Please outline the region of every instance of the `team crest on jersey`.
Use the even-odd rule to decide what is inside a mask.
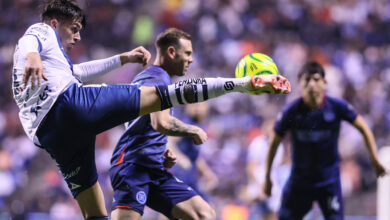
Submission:
[[[330,111],[325,111],[327,112],[324,112],[323,116],[325,121],[328,122],[330,122],[334,120],[335,119],[335,115],[334,113]]]
[[[146,202],[147,197],[145,192],[143,191],[139,191],[138,193],[137,191],[136,198],[137,202],[141,204],[145,204]]]

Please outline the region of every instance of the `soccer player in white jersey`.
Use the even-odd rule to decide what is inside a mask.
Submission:
[[[236,79],[214,78],[190,79],[166,86],[147,87],[134,84],[124,85],[108,85],[84,86],[82,83],[100,76],[126,63],[141,63],[146,65],[150,58],[150,53],[142,47],[109,58],[73,65],[66,54],[81,39],[80,30],[86,25],[84,12],[72,0],[52,0],[47,2],[41,14],[42,23],[35,24],[29,27],[19,41],[14,54],[13,79],[13,88],[14,98],[20,110],[19,116],[25,131],[34,144],[46,150],[56,162],[80,208],[84,217],[88,219],[108,219],[102,191],[98,182],[94,154],[94,148],[96,135],[101,132],[145,114],[170,108],[177,105],[204,101],[231,92],[243,92],[256,91],[260,93],[287,94],[291,90],[289,81],[281,76],[270,75]],[[189,65],[183,62],[183,68]]]

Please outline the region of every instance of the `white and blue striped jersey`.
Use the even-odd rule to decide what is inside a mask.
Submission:
[[[73,66],[62,46],[57,31],[48,24],[38,23],[29,27],[16,46],[14,55],[13,78],[13,92],[14,98],[20,110],[19,116],[24,129],[29,138],[33,141],[37,129],[42,120],[49,111],[55,102],[58,96],[70,86],[75,83],[81,84],[81,80],[86,81],[101,75],[121,65],[119,56],[114,56],[103,60],[93,61]],[[23,86],[23,77],[27,53],[36,52],[40,54],[45,74],[48,80],[42,80],[40,87],[31,88],[30,78],[25,89]]]

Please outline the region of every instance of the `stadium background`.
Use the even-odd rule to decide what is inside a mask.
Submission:
[[[326,67],[329,94],[347,99],[367,121],[373,130],[379,147],[390,144],[390,96],[389,92],[390,78],[390,2],[385,0],[366,1],[362,0],[329,1],[311,0],[195,0],[78,0],[87,13],[87,27],[82,33],[82,40],[69,55],[74,63],[107,57],[142,44],[155,55],[153,42],[157,34],[169,27],[178,27],[193,35],[194,63],[190,66],[188,77],[212,76],[233,77],[235,65],[242,56],[252,52],[266,53],[274,59],[281,73],[291,79],[293,91],[289,96],[253,96],[238,94],[231,94],[209,102],[211,108],[206,124],[209,140],[202,147],[202,156],[207,160],[219,179],[218,187],[210,192],[210,200],[216,209],[220,219],[230,210],[241,210],[245,215],[248,206],[241,198],[241,192],[246,183],[245,168],[247,147],[251,139],[261,131],[260,127],[265,118],[274,118],[283,105],[298,96],[297,72],[306,60],[317,60]],[[25,136],[17,115],[18,110],[11,93],[11,75],[13,52],[18,38],[22,36],[28,26],[39,21],[38,0],[19,0],[11,1],[1,0],[0,8],[0,219],[80,219],[79,209],[65,185],[54,163],[45,152],[33,146],[30,140]],[[340,136],[339,147],[343,160],[341,166],[346,216],[368,216],[360,219],[372,219],[376,214],[376,181],[361,135],[345,122]],[[123,128],[117,127],[98,136],[96,147],[96,160],[100,176],[99,180],[106,195],[107,207],[110,207],[111,189],[108,174],[109,162],[113,148]],[[104,77],[96,82],[119,83],[128,83],[141,68],[134,65],[128,65]],[[155,217],[150,212],[144,219]]]

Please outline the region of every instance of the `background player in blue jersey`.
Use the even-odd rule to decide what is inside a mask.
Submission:
[[[302,97],[286,106],[276,122],[270,142],[267,158],[266,182],[263,189],[267,195],[271,194],[272,183],[271,178],[271,166],[278,146],[286,132],[290,131],[292,146],[292,167],[290,177],[283,190],[282,203],[278,214],[280,220],[289,220],[302,219],[311,208],[314,201],[318,202],[325,219],[343,219],[343,204],[340,179],[340,157],[338,151],[338,140],[341,120],[345,120],[349,122],[362,134],[374,168],[378,177],[385,175],[385,169],[378,159],[376,145],[373,134],[364,120],[346,101],[325,95],[326,82],[324,68],[316,62],[309,62],[303,66],[299,74],[299,84],[303,92]]]
[[[217,177],[200,154],[201,147],[194,144],[191,138],[169,137],[167,147],[173,151],[177,158],[177,163],[169,171],[201,195],[205,199],[207,200],[207,196],[199,189],[198,182],[200,178],[204,184],[202,184],[206,189],[204,190],[211,191],[218,185],[218,179]],[[209,108],[207,102],[198,103],[184,106],[184,110],[185,114],[181,118],[185,123],[198,126],[203,128],[203,123],[206,119],[209,112]]]
[[[80,31],[86,25],[84,13],[72,0],[50,0],[44,6],[41,15],[42,23],[32,24],[19,40],[14,52],[13,81],[13,92],[14,98],[19,108],[19,118],[28,137],[38,146],[46,150],[56,162],[64,177],[67,184],[78,203],[85,218],[106,219],[107,215],[102,191],[97,180],[97,174],[94,154],[96,134],[106,130],[142,115],[166,109],[176,105],[204,101],[231,92],[239,92],[258,91],[285,94],[290,91],[289,81],[280,76],[264,76],[238,79],[208,78],[180,82],[174,85],[156,87],[152,86],[148,87],[139,85],[94,85],[86,86],[82,84],[102,75],[126,63],[134,62],[146,65],[150,57],[150,53],[141,47],[109,58],[73,65],[67,54],[81,38]],[[197,93],[202,91],[203,97],[198,97]]]
[[[161,111],[142,116],[127,123],[125,132],[120,139],[114,151],[111,161],[110,175],[114,192],[112,219],[141,219],[145,205],[161,213],[170,218],[197,219],[216,219],[215,212],[193,189],[167,171],[163,163],[163,155],[166,148],[167,135],[173,136],[190,137],[195,144],[202,144],[207,138],[206,133],[199,127],[185,123],[171,115],[171,109]],[[157,37],[156,44],[157,55],[153,65],[137,75],[132,82],[146,86],[171,84],[171,76],[185,76],[189,65],[193,62],[191,36],[180,30],[171,27]]]

